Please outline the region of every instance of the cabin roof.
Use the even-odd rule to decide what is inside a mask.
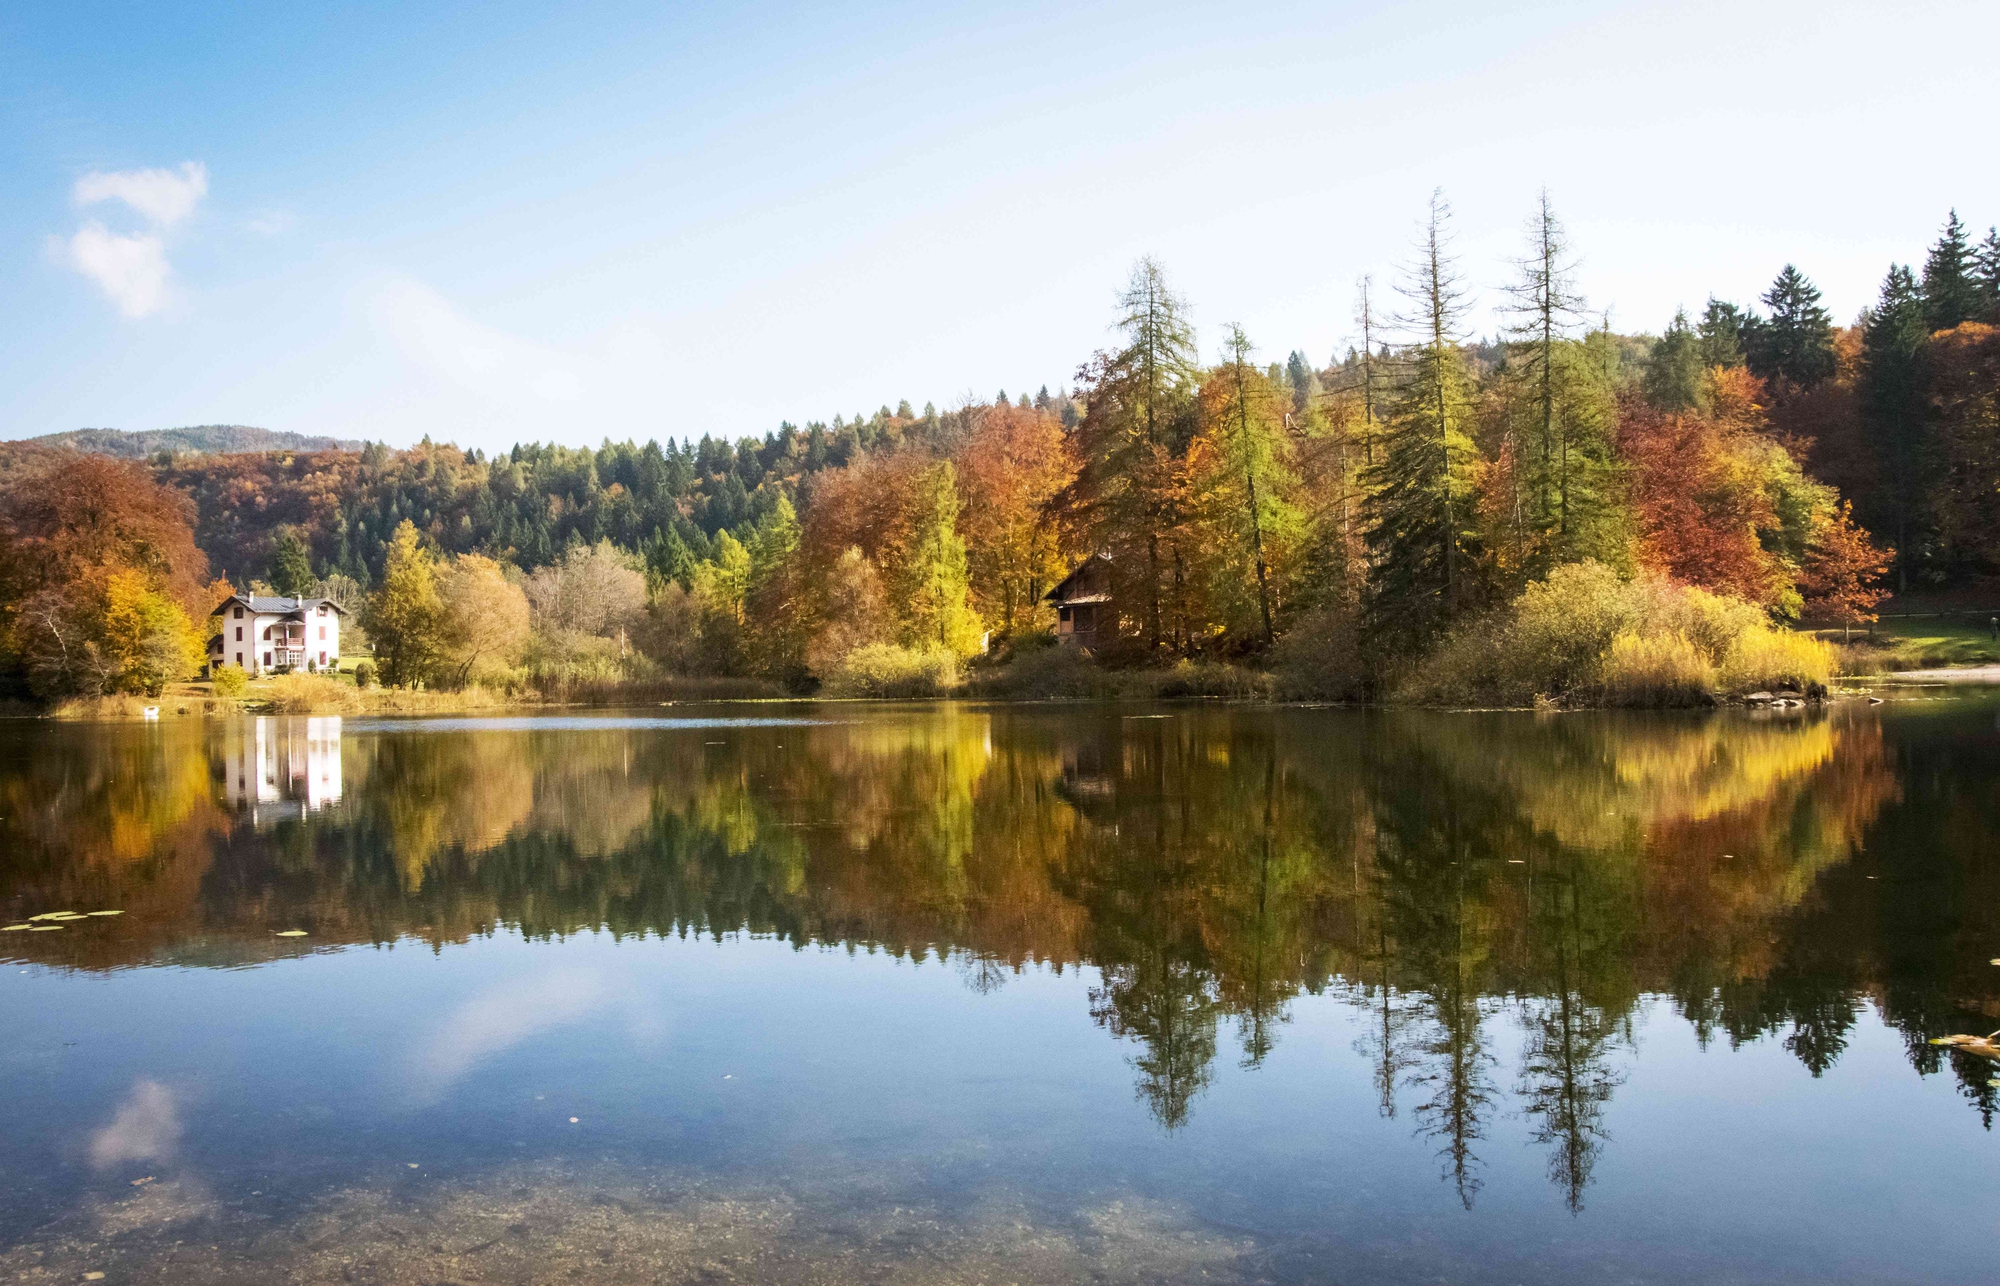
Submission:
[[[1111,594],[1102,591],[1088,594],[1077,594],[1069,592],[1076,581],[1088,570],[1101,561],[1108,566],[1111,561],[1110,554],[1098,553],[1087,557],[1077,564],[1064,579],[1059,582],[1044,595],[1044,601],[1068,603],[1110,602]]]

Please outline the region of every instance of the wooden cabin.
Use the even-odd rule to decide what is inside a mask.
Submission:
[[[1096,554],[1086,558],[1043,597],[1056,608],[1058,643],[1088,649],[1096,649],[1110,643],[1118,636],[1119,615],[1114,596],[1111,557],[1105,554]]]

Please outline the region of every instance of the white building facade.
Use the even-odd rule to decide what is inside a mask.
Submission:
[[[296,598],[240,594],[225,600],[215,611],[221,631],[209,641],[209,660],[213,666],[238,665],[252,675],[288,670],[323,670],[336,668],[340,658],[340,622],[346,611],[330,599]]]

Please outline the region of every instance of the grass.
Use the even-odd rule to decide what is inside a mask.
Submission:
[[[1939,616],[1882,619],[1867,631],[1820,630],[1815,632],[1839,650],[1841,672],[1849,674],[1883,673],[1919,669],[1977,666],[2000,663],[2000,643],[1993,640],[1988,613],[1977,617]]]

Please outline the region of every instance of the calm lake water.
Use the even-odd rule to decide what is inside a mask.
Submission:
[[[1926,1044],[1929,1037],[2000,1028],[2000,703],[1976,695],[1783,715],[1429,714],[1220,707],[712,706],[559,718],[247,721],[120,726],[0,723],[0,913],[0,953],[0,1280],[226,1282],[868,1281],[1763,1282],[1994,1280],[1996,1066]]]

